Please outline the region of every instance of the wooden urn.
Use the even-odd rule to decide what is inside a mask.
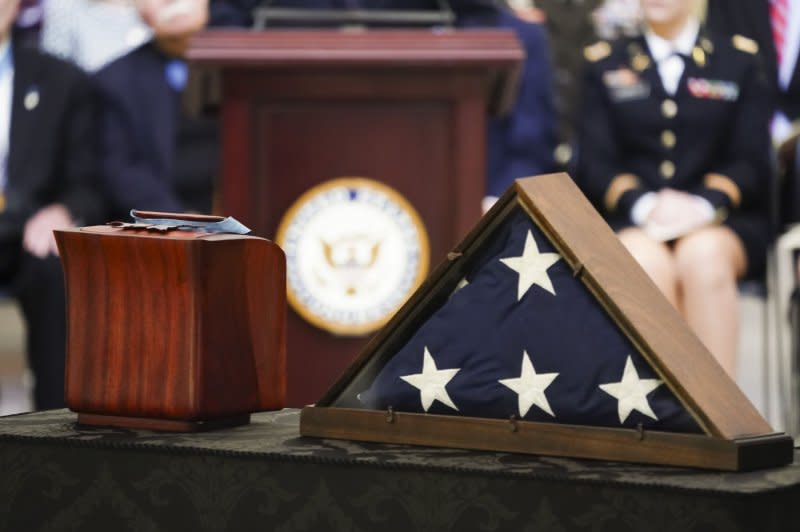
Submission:
[[[65,273],[67,305],[66,405],[78,414],[79,424],[187,432],[248,423],[251,412],[280,409],[284,406],[285,390],[286,283],[285,257],[279,246],[263,238],[232,234],[146,228],[126,223],[125,227],[97,226],[55,231]]]

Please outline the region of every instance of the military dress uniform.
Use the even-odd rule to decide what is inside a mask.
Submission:
[[[585,193],[616,230],[632,225],[631,208],[646,193],[667,187],[704,197],[715,208],[716,221],[731,228],[741,239],[747,255],[749,277],[763,272],[770,231],[767,212],[771,177],[769,134],[768,130],[769,108],[767,81],[756,54],[757,43],[741,36],[715,38],[701,27],[690,57],[684,57],[684,71],[673,95],[665,89],[644,37],[625,38],[613,43],[601,41],[585,49],[584,109],[581,118],[577,180]]]

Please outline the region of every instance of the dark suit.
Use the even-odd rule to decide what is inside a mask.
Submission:
[[[739,33],[755,40],[759,46],[759,54],[763,61],[773,94],[772,99],[774,108],[784,114],[792,122],[800,120],[800,61],[795,62],[788,87],[784,90],[778,83],[778,69],[775,46],[772,34],[768,0],[738,0],[734,2],[727,0],[708,0],[708,25],[721,33],[731,34]],[[783,162],[785,175],[782,175],[776,216],[781,225],[800,221],[800,176],[794,171],[795,166],[788,161]],[[787,152],[791,154],[797,153],[795,148]]]
[[[177,194],[174,181],[175,151],[180,114],[180,90],[169,85],[165,71],[171,59],[161,54],[153,44],[149,43],[112,62],[94,74],[93,79],[98,99],[98,156],[102,184],[111,204],[112,218],[128,221],[130,208],[178,212],[184,210]]]
[[[27,325],[29,362],[36,379],[34,397],[37,408],[56,408],[64,405],[65,315],[63,277],[59,260],[54,256],[41,260],[23,251],[21,242],[25,223],[41,208],[54,203],[63,203],[77,223],[97,223],[103,218],[101,200],[97,193],[95,168],[92,149],[92,102],[87,78],[77,68],[36,51],[12,45],[14,71],[5,210],[0,213],[0,283],[9,286],[11,293],[19,299]]]
[[[718,217],[740,237],[746,249],[750,274],[756,275],[763,269],[769,233],[766,207],[771,176],[768,126],[769,110],[767,82],[756,56],[736,48],[730,37],[714,38],[701,32],[692,58],[686,58],[684,71],[674,97],[666,93],[644,38],[624,39],[611,45],[603,42],[588,48],[584,85],[584,108],[581,120],[578,172],[580,186],[617,230],[629,224],[632,205],[645,193],[667,187],[685,191],[704,197],[716,208]],[[741,204],[735,205],[730,194],[708,185],[708,174],[723,176],[722,180],[740,192]]]
[[[780,89],[777,83],[778,77],[778,68],[769,12],[769,0],[709,0],[707,22],[708,27],[718,33],[727,35],[740,34],[755,40],[759,46],[759,54],[763,59],[766,72],[775,93],[775,105],[781,111],[792,121],[800,119],[800,60],[795,63],[788,89]]]

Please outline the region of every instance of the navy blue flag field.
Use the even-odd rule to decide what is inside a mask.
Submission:
[[[531,421],[612,427],[633,427],[682,432],[701,432],[691,417],[579,279],[574,277],[570,267],[521,209],[506,220],[474,261],[475,265],[450,298],[422,325],[403,348],[386,363],[368,389],[359,394],[359,400],[368,408],[450,415],[507,419],[511,416]]]

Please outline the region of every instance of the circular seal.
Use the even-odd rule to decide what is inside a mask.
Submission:
[[[338,335],[362,335],[376,330],[386,323],[417,287],[427,273],[429,257],[428,237],[418,214],[408,201],[395,190],[382,183],[367,178],[347,177],[327,181],[305,192],[288,210],[279,224],[276,241],[284,250],[287,260],[287,298],[294,310],[312,324]]]

